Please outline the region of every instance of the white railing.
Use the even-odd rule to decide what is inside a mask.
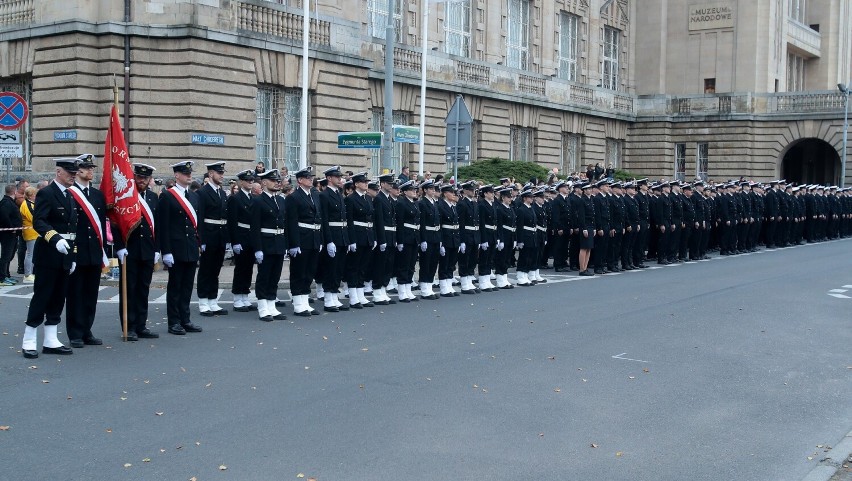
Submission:
[[[236,25],[238,29],[280,37],[301,42],[303,33],[303,16],[286,10],[282,7],[273,4],[263,5],[246,2],[233,2],[236,10]],[[331,46],[331,22],[312,18],[310,29],[310,44],[324,46]]]
[[[546,80],[543,78],[523,74],[519,74],[517,81],[517,89],[521,92],[544,96],[546,92]]]
[[[473,63],[456,60],[455,63],[455,80],[466,83],[474,83],[482,85],[486,85],[490,84],[490,67]]]
[[[0,1],[0,27],[31,23],[34,21],[34,0],[9,0],[5,1]]]
[[[641,96],[635,99],[635,114],[639,116],[668,116],[681,117],[719,115],[727,116],[731,115],[800,114],[842,113],[844,106],[844,97],[840,92],[828,91],[816,92],[752,93],[712,94],[684,96],[667,96],[663,95]]]

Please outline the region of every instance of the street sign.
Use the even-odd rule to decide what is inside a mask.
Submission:
[[[67,131],[53,131],[53,139],[58,142],[65,141],[76,141],[78,137],[76,130],[71,130]]]
[[[225,140],[224,135],[218,134],[209,134],[193,133],[191,136],[191,141],[193,144],[212,145],[225,145]]]
[[[419,127],[399,125],[393,125],[393,142],[410,143],[419,143],[420,139],[420,132]]]
[[[23,157],[23,153],[22,144],[0,144],[0,158],[19,158]]]
[[[458,95],[456,100],[449,112],[446,119],[446,124],[448,125],[457,123],[462,124],[471,124],[473,120],[469,111],[461,95]]]
[[[338,148],[348,148],[381,149],[382,147],[383,132],[338,132]]]
[[[0,144],[20,144],[21,142],[20,134],[16,131],[0,131]]]
[[[26,121],[28,114],[28,108],[25,100],[19,94],[12,92],[0,92],[0,129],[5,130],[11,130],[19,128]]]
[[[449,112],[446,119],[446,149],[447,153],[446,158],[447,162],[453,164],[453,177],[457,179],[458,175],[457,169],[459,162],[470,162],[470,150],[472,139],[472,126],[473,120],[462,96],[458,94],[455,102]]]

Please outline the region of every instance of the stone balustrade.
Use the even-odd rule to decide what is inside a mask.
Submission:
[[[292,40],[302,41],[303,32],[303,15],[288,11],[285,7],[273,4],[262,5],[257,3],[243,2],[234,2],[232,7],[236,9],[236,29],[281,37]],[[323,46],[327,47],[331,45],[331,22],[311,18],[310,33],[310,44],[317,46]]]
[[[0,27],[29,24],[33,23],[35,10],[34,5],[34,0],[9,0],[5,1],[0,1]]]

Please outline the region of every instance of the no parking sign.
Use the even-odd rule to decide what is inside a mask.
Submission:
[[[13,92],[0,92],[0,130],[11,130],[18,129],[26,121],[28,114],[28,109],[25,99],[18,94]]]

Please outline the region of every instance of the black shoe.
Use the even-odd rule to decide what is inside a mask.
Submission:
[[[85,346],[84,341],[80,339],[72,339],[74,340],[69,340],[69,345],[73,348],[84,348]]]
[[[360,303],[356,303],[354,304],[350,304],[350,306],[348,307],[355,309],[362,309],[363,307]]]
[[[548,280],[547,279],[544,279],[536,281],[538,283],[543,284],[548,282]]]
[[[259,317],[259,320],[265,322],[271,322],[274,320],[273,317],[274,316],[268,315],[267,316]]]
[[[139,331],[136,333],[139,339],[154,339],[159,338],[159,334],[150,330],[146,328],[145,330]]]
[[[138,341],[139,339],[138,335],[134,332],[128,332],[126,339],[126,341]]]
[[[283,313],[272,316],[269,316],[274,320],[285,320],[288,318]]]
[[[579,275],[582,276],[594,276],[595,274],[595,273],[588,269],[587,269],[584,271],[579,272]]]
[[[369,302],[361,304],[364,307],[373,307],[376,305],[372,302],[367,301]]]
[[[53,348],[49,347],[43,347],[42,353],[47,354],[69,355],[73,354],[73,350],[66,346],[62,346]]]
[[[220,308],[219,310],[215,311],[210,310],[211,315],[215,316],[224,315],[228,315],[229,313],[227,310],[223,309]]]
[[[309,310],[305,310],[305,311],[298,312],[294,312],[295,317],[296,316],[303,317],[311,317],[311,314]]]
[[[314,299],[309,297],[308,300],[309,304],[313,304],[314,303]]]
[[[168,333],[176,335],[184,335],[188,332],[180,325],[173,325],[168,327]]]
[[[31,350],[23,349],[22,351],[24,359],[25,358],[30,359],[34,359],[38,358],[39,354],[36,350]]]
[[[247,306],[243,307],[235,307],[232,309],[236,312],[250,312],[252,311],[251,307]]]
[[[451,293],[443,293],[439,295],[442,297],[446,297],[451,298],[455,296]]]
[[[84,338],[82,342],[86,345],[101,345],[104,343],[101,339],[93,337],[88,337],[90,338]]]
[[[469,295],[476,294],[476,290],[472,289],[468,290],[462,290],[461,293],[464,294]]]
[[[340,305],[342,306],[336,307],[341,311],[348,311],[349,309],[349,307],[344,305]]]
[[[329,307],[328,306],[324,306],[323,310],[326,312],[339,312],[339,310],[338,308],[333,306]]]
[[[571,269],[564,267],[558,267],[560,268],[556,268],[553,270],[557,273],[562,272],[567,272]]]
[[[411,302],[411,300],[406,298],[407,299],[399,299],[399,302],[403,303],[407,303],[406,304]]]
[[[277,300],[276,302],[275,300],[275,306],[278,307],[286,307],[286,301],[281,300]]]
[[[501,289],[514,289],[515,285],[511,284],[506,284],[508,285],[498,288]]]
[[[373,301],[374,305],[379,305],[383,306],[390,305],[390,301],[386,301],[382,300],[384,301]]]
[[[202,332],[202,328],[190,322],[186,324],[182,324],[182,328],[187,332],[198,333]]]
[[[199,312],[199,314],[203,317],[213,317],[215,314],[211,311],[207,310],[209,311]]]
[[[604,274],[604,271],[601,269],[594,269],[594,274],[596,274],[600,275]]]

